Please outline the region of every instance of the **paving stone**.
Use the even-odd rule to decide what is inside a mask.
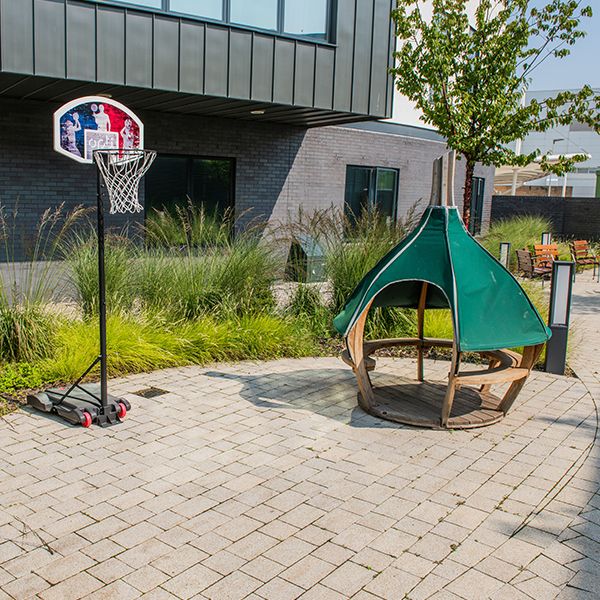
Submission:
[[[103,586],[102,582],[87,573],[83,572],[75,575],[50,588],[39,593],[39,596],[45,600],[78,600],[86,597]]]
[[[534,372],[504,422],[481,430],[447,433],[391,426],[358,410],[353,374],[334,357],[172,369],[124,378],[114,384],[123,395],[151,384],[165,388],[185,418],[166,424],[160,402],[146,403],[118,428],[84,430],[45,420],[42,431],[31,426],[37,420],[20,410],[0,421],[0,438],[11,441],[0,448],[0,541],[0,587],[50,584],[37,574],[45,572],[57,585],[39,590],[39,598],[127,598],[142,595],[153,599],[243,597],[249,600],[380,598],[402,599],[397,590],[406,590],[412,600],[479,597],[520,599],[526,597],[597,597],[596,577],[600,563],[600,497],[597,484],[600,459],[596,451],[562,491],[515,535],[524,518],[587,448],[593,436],[594,409],[588,389],[600,395],[600,378],[575,353],[573,361],[581,380]],[[414,360],[379,357],[375,378],[414,373]],[[443,380],[449,366],[443,361],[427,361],[426,372]],[[106,467],[122,456],[135,456],[109,472]]]
[[[279,600],[294,600],[303,594],[305,590],[304,589],[285,580],[280,578],[275,578],[270,581],[257,590],[256,594],[262,598],[269,600],[276,598]]]
[[[484,573],[470,569],[451,582],[447,587],[448,591],[468,600],[479,600],[482,598],[488,598],[503,587],[503,582]]]
[[[305,589],[309,589],[320,581],[335,569],[334,565],[311,555],[300,560],[280,574],[281,578]]]
[[[203,592],[203,596],[212,600],[240,600],[248,597],[255,590],[261,586],[260,581],[242,572],[233,572],[210,587]]]
[[[169,576],[163,572],[149,565],[147,565],[135,570],[123,578],[124,581],[143,593],[148,592],[159,586],[167,580]]]
[[[374,578],[376,573],[355,563],[348,562],[343,564],[322,580],[322,585],[326,586],[348,598],[357,592]]]
[[[182,600],[186,600],[204,590],[213,584],[221,578],[219,574],[197,563],[196,565],[184,571],[162,584],[162,587],[173,594],[178,598]]]

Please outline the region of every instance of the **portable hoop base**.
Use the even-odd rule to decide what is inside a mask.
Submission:
[[[43,412],[54,413],[72,424],[87,427],[94,423],[104,427],[118,423],[123,419],[132,406],[127,400],[107,395],[107,403],[105,407],[100,406],[100,384],[84,384],[69,391],[69,388],[51,388],[37,394],[28,396],[27,403],[34,408]]]

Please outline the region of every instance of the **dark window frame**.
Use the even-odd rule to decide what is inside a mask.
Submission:
[[[377,185],[378,175],[378,171],[392,171],[396,174],[395,181],[395,188],[393,194],[393,207],[391,219],[394,224],[398,219],[398,211],[400,184],[400,169],[395,167],[383,166],[362,165],[358,164],[346,164],[346,177],[344,187],[344,211],[346,211],[348,204],[346,201],[346,196],[348,192],[347,185],[348,169],[352,168],[370,170],[369,183],[369,207],[376,206]],[[353,215],[354,219],[360,215]]]
[[[235,211],[236,203],[236,193],[237,160],[235,157],[225,156],[200,155],[181,153],[165,153],[159,152],[156,158],[173,158],[186,159],[186,180],[187,196],[193,203],[193,198],[190,198],[189,193],[193,186],[193,169],[192,165],[194,160],[207,160],[228,161],[231,166],[231,171],[229,195],[229,202],[226,208],[228,210]],[[147,217],[148,207],[145,196],[146,192],[146,188],[144,185],[144,219]]]
[[[326,24],[325,38],[320,38],[308,35],[288,33],[284,32],[285,12],[285,0],[277,0],[278,5],[277,12],[277,29],[266,29],[230,21],[230,0],[223,0],[222,19],[214,19],[188,13],[173,11],[169,8],[170,0],[160,0],[161,8],[137,4],[137,0],[126,1],[114,0],[91,0],[99,5],[116,6],[127,9],[143,11],[189,19],[209,23],[220,24],[229,27],[269,34],[280,37],[312,42],[316,44],[336,46],[336,29],[335,25],[337,13],[337,0],[327,0]]]

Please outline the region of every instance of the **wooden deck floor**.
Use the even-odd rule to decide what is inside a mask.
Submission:
[[[372,413],[382,418],[405,424],[430,428],[441,428],[441,409],[446,390],[445,382],[417,382],[411,379],[396,376],[394,385],[373,385],[376,401]],[[500,421],[504,414],[498,410],[499,398],[489,393],[481,393],[475,388],[463,386],[456,392],[448,428],[455,429],[473,428],[488,425]]]

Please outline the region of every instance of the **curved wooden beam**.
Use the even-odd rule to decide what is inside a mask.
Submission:
[[[375,402],[373,387],[368,372],[364,351],[364,331],[367,317],[373,301],[372,299],[368,306],[365,308],[348,334],[346,341],[351,359],[354,365],[353,370],[357,379],[359,390],[359,404],[362,409],[370,413]]]

